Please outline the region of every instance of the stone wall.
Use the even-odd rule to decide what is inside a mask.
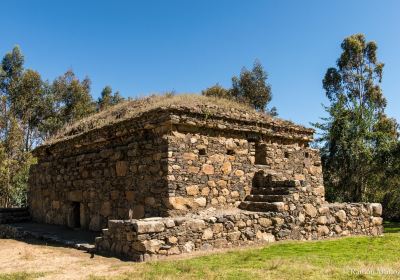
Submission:
[[[253,187],[257,187],[263,177],[269,176],[274,180],[282,181],[291,180],[302,180],[308,183],[312,193],[308,198],[303,197],[300,199],[312,200],[320,203],[324,201],[324,190],[320,157],[318,151],[308,147],[303,143],[254,133],[250,136],[245,133],[236,132],[231,130],[212,130],[193,127],[177,127],[168,138],[168,173],[169,203],[172,210],[170,214],[182,213],[208,207],[227,207],[238,206],[252,191]],[[299,192],[298,195],[302,196],[305,192]]]
[[[301,240],[314,240],[332,237],[355,235],[378,235],[382,233],[382,227],[381,208],[380,204],[325,204],[317,209],[307,205],[302,219],[292,215],[291,211],[282,213],[266,212],[250,212],[237,209],[223,212],[209,209],[198,215],[164,218],[152,218],[137,220],[109,220],[108,229],[104,229],[102,237],[96,238],[96,248],[99,253],[117,256],[137,261],[142,261],[165,256],[181,254],[201,250],[211,250],[217,248],[224,248],[265,243],[288,239]]]
[[[164,136],[165,128],[159,120],[167,116],[157,115],[157,122],[161,124],[156,127],[150,127],[151,119],[147,119],[146,123],[136,122],[124,122],[63,143],[35,151],[39,160],[38,164],[31,167],[29,183],[30,187],[29,194],[30,210],[34,221],[54,224],[65,225],[98,231],[107,226],[108,219],[126,219],[130,217],[137,218],[166,215],[166,209],[163,204],[168,194],[167,185],[167,142]]]

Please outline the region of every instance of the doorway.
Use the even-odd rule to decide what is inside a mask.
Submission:
[[[80,214],[80,203],[78,202],[71,202],[69,211],[68,216],[68,226],[72,228],[79,228],[81,227]]]

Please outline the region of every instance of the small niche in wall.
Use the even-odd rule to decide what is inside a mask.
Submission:
[[[289,158],[290,155],[289,152],[284,152],[284,156],[285,158]]]
[[[235,150],[231,149],[228,149],[227,151],[227,155],[234,155],[235,154]]]
[[[199,148],[198,151],[199,155],[202,156],[206,155],[206,149],[204,148]]]
[[[308,152],[304,152],[306,153],[304,154],[305,158],[309,158],[309,153]]]
[[[255,146],[255,164],[260,165],[267,165],[267,156],[266,145],[261,143],[257,142]]]

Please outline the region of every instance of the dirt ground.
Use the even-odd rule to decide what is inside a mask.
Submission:
[[[24,242],[7,239],[0,239],[0,273],[3,274],[7,273],[26,272],[30,273],[34,272],[45,273],[38,279],[86,279],[90,276],[101,276],[105,277],[120,274],[126,271],[133,271],[140,268],[141,264],[129,262],[125,262],[115,258],[110,258],[94,255],[93,257],[88,253],[74,249],[42,244],[31,244]]]

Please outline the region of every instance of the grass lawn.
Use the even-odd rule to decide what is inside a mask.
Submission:
[[[89,276],[85,279],[99,280],[104,279],[241,279],[386,279],[400,279],[400,223],[385,223],[385,237],[351,237],[332,240],[300,242],[296,241],[274,243],[263,248],[239,250],[196,257],[188,259],[168,260],[144,263],[132,263],[122,262],[113,264],[113,269],[118,272],[111,276]],[[15,273],[0,274],[0,279],[34,279],[44,277],[36,272],[32,274],[24,271]],[[119,273],[119,267],[129,268]]]

